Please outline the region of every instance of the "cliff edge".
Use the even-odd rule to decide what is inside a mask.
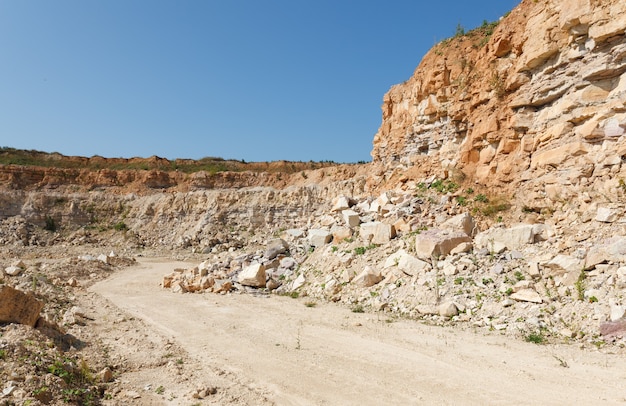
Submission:
[[[557,0],[541,1],[525,0],[498,22],[484,25],[467,33],[441,42],[428,52],[409,80],[393,87],[384,97],[382,108],[382,123],[374,139],[372,157],[388,171],[410,171],[415,178],[427,176],[454,177],[504,192],[516,190],[524,205],[536,209],[574,198],[584,203],[596,197],[623,193],[626,170],[622,164],[626,151],[626,4],[620,0]]]

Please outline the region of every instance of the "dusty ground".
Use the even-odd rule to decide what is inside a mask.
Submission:
[[[580,349],[574,345],[537,345],[514,340],[497,334],[430,326],[410,320],[390,319],[382,315],[353,313],[348,309],[323,302],[312,306],[308,298],[292,299],[288,297],[270,296],[195,294],[175,294],[159,288],[161,277],[175,268],[190,264],[145,258],[137,266],[119,271],[109,278],[94,285],[80,299],[93,315],[92,327],[130,372],[120,374],[106,404],[185,404],[371,405],[388,404],[623,404],[626,400],[623,384],[626,375],[621,356]],[[192,398],[199,390],[203,399]]]

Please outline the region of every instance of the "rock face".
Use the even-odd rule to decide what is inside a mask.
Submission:
[[[40,312],[43,308],[44,304],[38,300],[33,296],[8,286],[0,286],[0,323],[19,323],[34,327],[39,317]]]
[[[426,55],[409,80],[391,88],[384,98],[382,109],[382,124],[373,142],[372,159],[389,169],[414,167],[416,174],[444,177],[456,173],[485,185],[498,187],[500,192],[516,190],[520,203],[530,207],[548,207],[555,202],[583,196],[583,192],[615,194],[619,191],[618,179],[626,177],[626,170],[620,162],[626,151],[626,4],[623,0],[592,1],[588,0],[563,0],[537,1],[525,0],[494,27],[485,25],[462,36],[441,42]],[[598,217],[598,221],[611,221],[616,217],[603,210]]]

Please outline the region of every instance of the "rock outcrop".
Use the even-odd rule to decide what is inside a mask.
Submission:
[[[586,208],[591,197],[616,196],[622,192],[626,169],[622,164],[626,151],[626,5],[622,0],[557,0],[539,1],[525,0],[497,24],[487,24],[465,35],[442,41],[427,54],[409,80],[394,87],[384,96],[382,124],[375,137],[372,158],[388,170],[412,168],[412,176],[456,177],[487,186],[502,194],[516,192],[520,204],[538,210],[570,199]]]

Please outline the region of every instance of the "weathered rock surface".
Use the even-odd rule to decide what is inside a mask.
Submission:
[[[418,258],[429,260],[434,257],[437,258],[446,256],[456,247],[463,243],[472,241],[470,237],[464,232],[456,232],[448,230],[444,230],[432,229],[433,230],[428,230],[416,236],[415,241],[415,251]]]
[[[0,323],[19,323],[34,327],[39,317],[44,305],[41,301],[37,300],[34,296],[8,286],[0,286]]]
[[[524,1],[493,28],[483,27],[464,35],[440,42],[424,57],[410,79],[391,88],[384,98],[382,109],[382,123],[374,140],[373,161],[389,169],[409,169],[414,176],[423,177],[435,175],[441,178],[456,172],[501,194],[514,194],[519,206],[550,209],[561,200],[584,204],[585,193],[592,196],[615,195],[621,190],[617,180],[626,178],[626,170],[620,161],[626,146],[626,110],[623,103],[626,90],[626,6],[622,0],[609,0],[600,2],[556,0],[547,2]],[[603,222],[615,221],[621,213],[600,209],[596,219]]]

